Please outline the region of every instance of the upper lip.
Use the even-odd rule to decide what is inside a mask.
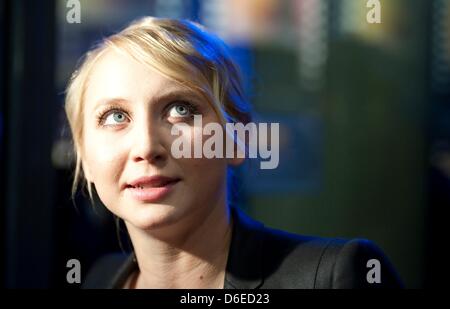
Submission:
[[[175,177],[170,177],[159,175],[155,175],[153,176],[146,176],[140,177],[125,184],[125,188],[132,187],[144,186],[144,185],[152,187],[160,187],[172,182],[178,181],[180,179]]]

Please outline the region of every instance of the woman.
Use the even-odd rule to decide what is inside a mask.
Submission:
[[[92,199],[92,184],[102,202],[116,216],[124,221],[134,250],[130,256],[114,255],[105,257],[95,265],[84,282],[84,287],[94,288],[335,288],[401,286],[394,270],[380,250],[368,241],[327,239],[295,235],[267,228],[248,217],[230,204],[228,170],[242,163],[244,159],[237,156],[221,158],[174,158],[172,146],[177,137],[173,133],[173,127],[183,124],[182,138],[191,143],[203,139],[203,130],[194,126],[194,117],[201,117],[203,127],[211,123],[247,123],[251,120],[249,107],[243,96],[242,85],[236,68],[231,59],[223,42],[194,23],[168,19],[144,18],[132,24],[121,32],[106,39],[88,54],[77,72],[73,75],[67,91],[66,110],[72,133],[77,158],[73,191],[83,178]],[[381,279],[368,268],[368,260],[380,261]]]

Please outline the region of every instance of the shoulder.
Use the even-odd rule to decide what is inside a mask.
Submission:
[[[347,239],[318,237],[295,234],[280,230],[267,227],[248,216],[242,211],[238,209],[233,209],[233,217],[235,222],[234,233],[232,240],[228,269],[230,286],[238,288],[301,288],[305,289],[320,288],[387,288],[402,287],[402,284],[393,266],[385,254],[374,242],[366,239]]]
[[[103,289],[120,288],[135,268],[134,256],[129,254],[119,253],[112,253],[101,257],[97,260],[89,270],[82,284],[82,289]]]
[[[365,239],[353,239],[327,238],[299,235],[265,227],[260,230],[263,235],[265,282],[266,287],[316,288],[400,288],[402,284],[392,264],[380,248],[372,241]]]

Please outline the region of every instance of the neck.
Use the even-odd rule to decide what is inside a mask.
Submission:
[[[232,224],[228,208],[225,203],[219,203],[209,210],[205,210],[201,215],[195,213],[195,220],[186,218],[184,222],[178,222],[173,228],[176,232],[167,230],[163,236],[161,231],[143,231],[127,223],[128,231],[134,247],[139,269],[134,281],[134,287],[139,288],[223,288],[226,266],[231,238]]]

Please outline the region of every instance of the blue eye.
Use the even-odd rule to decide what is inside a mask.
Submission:
[[[192,108],[186,104],[176,104],[172,106],[169,111],[169,117],[177,118],[181,118],[190,117],[192,113]]]
[[[105,118],[104,125],[111,125],[124,123],[127,119],[126,115],[123,112],[117,111],[111,113]]]

